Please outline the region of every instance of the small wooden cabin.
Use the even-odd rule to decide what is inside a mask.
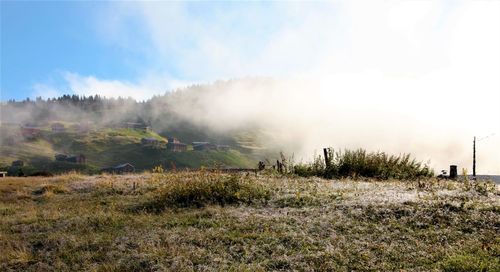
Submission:
[[[41,129],[37,127],[33,127],[23,126],[25,127],[21,127],[21,133],[24,138],[29,139],[34,139],[38,138],[41,134]]]
[[[16,160],[12,162],[11,165],[13,167],[23,167],[24,165],[24,161],[20,160]]]
[[[65,132],[66,130],[65,126],[63,125],[65,124],[59,123],[53,123],[51,126],[52,132],[56,133]]]
[[[217,146],[208,142],[193,142],[193,150],[198,151],[216,150],[217,150]]]
[[[83,154],[75,155],[56,154],[55,156],[55,160],[57,161],[72,162],[70,163],[85,164],[86,162],[86,158]]]
[[[102,172],[110,173],[114,174],[118,174],[131,173],[135,172],[135,167],[129,163],[126,163],[122,164],[112,167],[101,169]]]
[[[228,151],[230,150],[230,146],[228,145],[217,145],[217,150],[222,151]]]
[[[167,142],[167,150],[175,152],[182,152],[187,150],[187,145],[183,143],[173,143],[169,142],[168,144]]]
[[[123,125],[124,128],[136,129],[141,130],[146,132],[151,131],[151,127],[145,123],[141,122],[125,122]]]

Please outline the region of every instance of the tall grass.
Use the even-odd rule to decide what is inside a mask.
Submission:
[[[237,175],[230,175],[226,176],[222,175],[200,173],[202,174],[193,174],[190,179],[174,178],[167,175],[157,174],[153,178],[161,185],[154,194],[153,199],[144,205],[145,210],[156,211],[161,211],[166,208],[171,207],[201,207],[207,205],[214,204],[223,206],[233,204],[248,204],[260,202],[265,203],[270,199],[271,192],[260,184],[255,183]]]
[[[384,180],[392,178],[397,179],[415,179],[435,176],[434,173],[427,165],[417,161],[408,154],[398,155],[389,155],[384,152],[368,152],[364,149],[337,151],[330,148],[328,151],[329,162],[325,163],[324,159],[320,156],[316,157],[312,163],[295,165],[294,172],[300,176],[321,176],[326,178],[361,177],[375,178]]]

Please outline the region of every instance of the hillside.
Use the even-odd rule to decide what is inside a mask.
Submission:
[[[394,180],[385,182],[350,180],[327,180],[316,178],[300,178],[269,173],[227,175],[201,171],[117,176],[101,175],[92,176],[68,175],[49,178],[33,177],[25,178],[7,177],[0,182],[0,271],[499,271],[500,237],[497,229],[500,223],[499,188],[487,183],[466,183],[449,181],[423,180],[418,181]]]
[[[4,168],[16,160],[23,160],[28,171],[42,170],[52,172],[60,172],[74,169],[89,173],[96,173],[99,169],[125,163],[130,163],[135,166],[136,171],[148,170],[161,164],[164,168],[185,168],[218,167],[228,168],[239,167],[254,167],[255,160],[234,148],[227,151],[212,150],[202,151],[194,151],[189,143],[185,152],[175,152],[168,150],[165,145],[168,139],[152,131],[145,131],[140,129],[122,128],[101,128],[82,133],[71,129],[61,132],[52,132],[49,126],[40,127],[40,134],[32,138],[25,138],[21,133],[19,125],[5,125],[1,126],[2,138],[0,149],[0,164]],[[55,161],[55,154],[66,154],[71,155],[83,154],[86,158],[86,165]],[[149,146],[140,143],[142,138],[154,138],[164,144],[157,146]],[[76,124],[65,123],[66,128]]]

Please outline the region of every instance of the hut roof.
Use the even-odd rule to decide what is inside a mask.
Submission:
[[[127,166],[132,166],[132,167],[134,166],[129,163],[123,163],[125,164],[121,164],[114,167],[113,168],[117,169],[126,167]]]

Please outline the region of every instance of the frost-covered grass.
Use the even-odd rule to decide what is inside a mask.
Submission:
[[[49,178],[0,178],[0,270],[32,271],[73,270],[112,271],[265,271],[269,270],[330,271],[370,270],[441,271],[498,271],[500,267],[500,189],[494,185],[430,180],[411,181],[331,180],[316,178],[283,177],[261,174],[228,174],[201,172],[182,172],[118,176],[82,176],[74,174]],[[156,209],[147,209],[153,204]]]

